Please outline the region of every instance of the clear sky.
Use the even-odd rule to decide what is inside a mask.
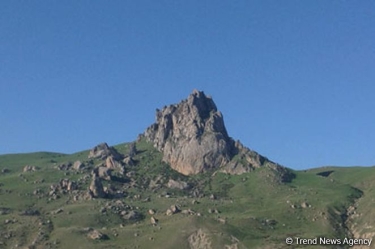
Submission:
[[[111,145],[134,140],[155,120],[155,109],[183,100],[196,88],[212,96],[219,110],[223,113],[227,129],[230,135],[252,149],[283,165],[296,169],[328,165],[375,165],[375,1],[314,0],[204,1],[161,0],[61,1],[6,1],[0,1],[0,154],[25,152],[48,151],[71,153],[90,148],[101,142],[106,142]]]

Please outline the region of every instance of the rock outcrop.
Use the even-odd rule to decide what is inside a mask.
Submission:
[[[106,196],[106,192],[105,194],[102,183],[100,178],[94,174],[91,176],[93,177],[89,189],[90,194],[94,197],[100,198],[104,198]]]
[[[26,165],[23,169],[23,172],[30,172],[37,171],[39,168],[35,166]]]
[[[117,161],[113,156],[108,156],[106,160],[106,167],[110,169],[121,169],[122,167],[122,166],[121,162]]]
[[[156,122],[149,127],[141,136],[154,145],[157,149],[163,153],[163,161],[169,164],[175,170],[185,175],[191,175],[207,171],[212,169],[221,171],[230,174],[241,174],[262,166],[267,166],[274,170],[283,173],[289,173],[285,168],[268,160],[268,159],[245,147],[239,141],[235,142],[228,134],[224,124],[223,115],[218,111],[213,99],[200,91],[194,90],[192,94],[186,99],[177,104],[165,107],[161,110],[157,110],[156,117]]]
[[[184,190],[189,188],[190,187],[187,182],[181,181],[176,181],[172,179],[170,179],[167,184],[167,187],[173,189],[177,189]]]
[[[216,106],[211,97],[207,97],[204,93],[194,90],[194,92],[185,100],[176,105],[169,106],[157,111],[156,118],[156,122],[147,129],[144,135],[148,141],[152,142],[157,149],[163,152],[163,160],[171,165],[172,168],[185,175],[196,174],[209,169],[219,168],[229,162],[233,153],[232,151],[234,143],[229,137],[225,128],[222,114],[217,110]]]
[[[89,158],[98,158],[103,160],[110,156],[111,156],[116,160],[120,160],[122,156],[112,147],[109,147],[107,143],[101,143],[90,150],[88,157]]]
[[[198,229],[197,231],[192,234],[188,237],[188,242],[191,249],[212,249],[210,237],[201,229]]]
[[[73,169],[78,171],[83,169],[84,168],[84,164],[80,161],[75,161],[73,165]]]
[[[110,181],[111,179],[112,173],[112,169],[108,168],[104,166],[100,166],[95,168],[94,169],[92,172],[93,175],[95,175],[100,178],[106,180]]]
[[[93,240],[103,240],[108,238],[108,236],[97,230],[93,229],[89,229],[89,233],[87,234],[88,238],[92,239]]]

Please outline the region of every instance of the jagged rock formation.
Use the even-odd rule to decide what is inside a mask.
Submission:
[[[115,156],[108,156],[106,160],[106,167],[110,169],[121,169],[122,167],[122,166],[121,162],[120,162],[113,157]]]
[[[208,169],[217,168],[224,165],[230,161],[232,154],[233,142],[228,136],[224,124],[222,114],[218,112],[215,104],[212,99],[201,92],[195,90],[187,99],[176,105],[169,106],[157,112],[156,117],[156,123],[150,126],[144,134],[147,140],[153,142],[155,147],[159,150],[163,152],[163,160],[169,163],[172,168],[185,175],[196,174]]]
[[[186,99],[177,104],[165,107],[161,110],[157,110],[156,117],[156,123],[152,124],[142,135],[147,141],[152,142],[157,149],[163,153],[163,161],[169,163],[172,168],[185,175],[195,174],[212,169],[219,169],[223,172],[233,174],[240,174],[251,171],[252,169],[263,166],[269,166],[271,169],[285,173],[287,170],[255,152],[243,146],[240,142],[236,142],[230,137],[229,137],[224,124],[223,115],[218,111],[213,99],[200,91],[194,90],[192,94]]]
[[[90,194],[94,197],[103,198],[107,195],[106,194],[104,191],[102,183],[100,178],[94,174],[91,176],[93,177],[89,189]]]
[[[101,143],[90,150],[88,157],[89,158],[99,158],[103,160],[110,156],[116,160],[120,160],[122,157],[113,147],[109,147],[107,143]]]

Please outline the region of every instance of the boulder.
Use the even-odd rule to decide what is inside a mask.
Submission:
[[[104,160],[105,159],[110,156],[113,156],[116,160],[121,159],[122,156],[112,147],[109,147],[107,143],[101,143],[90,150],[88,157],[89,158],[96,158]]]
[[[94,174],[93,175],[92,181],[89,188],[89,190],[90,192],[93,197],[102,198],[104,198],[106,195],[104,191],[102,183],[100,178]]]
[[[151,216],[150,221],[152,225],[157,225],[158,220],[153,216]]]
[[[63,163],[56,166],[57,169],[60,170],[68,170],[72,167],[72,163],[70,162],[66,162],[68,163]]]
[[[167,186],[168,188],[184,190],[187,189],[191,188],[190,187],[187,182],[181,181],[176,181],[172,179],[170,179],[167,184]]]
[[[23,169],[23,172],[28,172],[37,171],[39,168],[35,166],[26,165]]]
[[[108,238],[107,236],[99,231],[94,229],[94,230],[89,231],[89,233],[87,235],[90,239],[95,240],[103,240]]]
[[[301,208],[307,208],[311,206],[306,202],[302,202],[301,204]]]
[[[171,205],[171,206],[168,210],[167,208],[166,215],[169,216],[175,214],[181,211],[180,210],[176,205]]]
[[[112,156],[108,156],[106,160],[106,167],[110,169],[121,169],[122,167],[122,166],[121,162],[118,161],[111,155]]]
[[[108,167],[100,166],[94,169],[92,173],[101,178],[107,180],[111,180],[112,174],[112,169],[106,168]]]
[[[150,215],[154,215],[155,214],[155,210],[153,209],[149,209],[148,212]]]
[[[74,181],[72,181],[68,179],[62,179],[61,181],[60,179],[59,188],[62,190],[66,190],[71,192],[72,191],[78,189],[78,186],[76,182]]]
[[[75,161],[73,165],[73,169],[78,171],[83,169],[84,168],[84,164],[80,161]]]
[[[123,214],[123,219],[132,221],[136,220],[140,220],[142,217],[142,215],[136,211],[132,210],[128,212],[124,215]]]

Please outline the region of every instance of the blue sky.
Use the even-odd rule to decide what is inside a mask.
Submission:
[[[354,1],[319,0],[313,1],[288,0],[284,1],[177,1],[75,1],[0,1],[0,154],[41,151],[53,151],[70,153],[90,148],[103,141],[112,145],[133,140],[154,121],[155,109],[185,99],[195,87],[212,96],[224,116],[227,129],[232,137],[280,164],[296,169],[328,165],[375,165],[375,14],[375,1]]]

